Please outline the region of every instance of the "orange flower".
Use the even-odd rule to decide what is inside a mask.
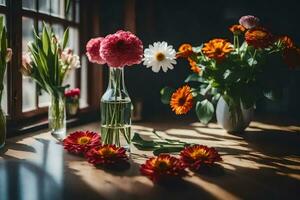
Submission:
[[[206,43],[205,42],[203,49],[202,47],[202,52],[208,57],[214,59],[215,59],[218,61],[223,60],[227,54],[231,52],[233,49],[232,44],[223,39],[213,39]]]
[[[289,68],[293,69],[297,67],[300,67],[300,49],[295,47],[290,47],[292,48],[286,48],[283,52],[283,57],[285,62],[289,67]]]
[[[183,44],[179,47],[179,51],[176,55],[177,58],[186,58],[192,55],[193,53],[192,46],[189,44]]]
[[[217,151],[213,148],[208,147],[203,145],[194,145],[192,146],[186,147],[185,149],[180,152],[180,158],[182,162],[192,170],[198,170],[203,166],[207,165],[211,165],[215,162],[220,161],[222,160],[220,156]]]
[[[67,138],[63,140],[63,145],[65,149],[71,153],[78,154],[82,154],[86,152],[90,149],[101,144],[101,139],[98,133],[87,131],[86,132],[82,131],[77,131],[75,132],[70,134]]]
[[[278,40],[283,44],[284,48],[291,48],[295,46],[293,40],[288,36],[280,36]]]
[[[160,154],[159,156],[148,159],[145,163],[141,165],[140,170],[141,174],[145,175],[146,176],[150,179],[155,182],[160,181],[166,181],[171,178],[179,178],[186,175],[185,166],[180,160],[174,157],[167,154]]]
[[[254,29],[248,30],[245,34],[245,39],[247,43],[255,48],[265,48],[270,46],[274,40],[273,40],[274,38],[271,33],[266,30],[267,29],[261,28],[256,28]]]
[[[176,90],[177,91],[173,93],[171,97],[170,105],[172,109],[177,115],[186,114],[192,108],[193,104],[193,97],[191,93],[191,89],[190,87],[186,85]]]
[[[128,159],[128,155],[127,157],[125,148],[121,147],[118,147],[114,145],[105,145],[101,146],[98,146],[90,150],[86,153],[86,157],[89,163],[91,163],[97,166],[100,165],[109,165],[120,164],[126,162]]]
[[[189,63],[191,67],[191,69],[194,73],[199,74],[201,72],[201,68],[199,67],[195,61],[190,58],[188,58]]]
[[[246,29],[241,25],[234,25],[229,28],[229,29],[233,34],[238,35],[239,35],[245,32]]]

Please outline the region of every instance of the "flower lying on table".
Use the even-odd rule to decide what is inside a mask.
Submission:
[[[109,166],[118,164],[122,164],[128,160],[128,157],[126,153],[126,149],[122,147],[118,147],[115,145],[101,145],[99,146],[98,146],[89,150],[85,155],[89,163],[93,164],[96,166]]]
[[[141,165],[140,170],[141,174],[145,175],[146,176],[150,179],[155,182],[162,181],[166,181],[173,178],[180,178],[188,174],[185,170],[185,165],[178,158],[171,156],[168,154],[160,154],[159,156],[148,159],[145,163]]]
[[[66,150],[71,153],[78,154],[83,154],[85,153],[92,148],[97,146],[101,144],[101,138],[98,133],[87,131],[77,131],[73,133],[72,133],[66,138],[63,141],[63,145]]]
[[[195,145],[187,147],[185,149],[180,152],[180,160],[190,169],[195,171],[199,170],[202,166],[209,166],[215,163],[215,162],[222,161],[222,159],[216,149],[212,147],[208,147],[203,145]]]

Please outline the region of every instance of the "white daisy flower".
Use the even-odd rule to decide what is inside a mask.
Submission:
[[[165,73],[169,69],[174,69],[173,65],[177,63],[176,60],[176,52],[171,45],[168,46],[167,42],[156,42],[152,45],[148,45],[150,46],[144,50],[144,54],[143,63],[147,68],[152,67],[152,71],[157,73],[158,72],[159,72],[161,68]]]

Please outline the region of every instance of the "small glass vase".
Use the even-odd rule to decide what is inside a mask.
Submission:
[[[102,142],[105,144],[115,144],[116,146],[123,147],[130,153],[131,133],[131,100],[126,89],[124,81],[124,68],[117,68],[109,67],[109,80],[108,87],[106,91],[102,97],[100,106],[101,110],[101,132]]]
[[[49,107],[48,118],[49,124],[49,128],[51,132],[51,135],[55,137],[56,139],[61,140],[65,138],[66,134],[66,113],[65,102],[65,98],[63,94],[54,95],[51,95],[51,101]]]
[[[67,112],[68,116],[73,116],[77,115],[79,108],[79,97],[71,97],[67,98],[66,102],[67,108]]]
[[[0,149],[4,147],[6,139],[6,116],[3,110],[0,107]]]

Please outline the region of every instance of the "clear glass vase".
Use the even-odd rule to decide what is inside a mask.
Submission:
[[[65,138],[66,134],[66,113],[65,102],[65,98],[63,94],[58,94],[54,95],[51,95],[51,101],[49,107],[48,118],[49,124],[49,128],[51,132],[52,136],[54,136],[56,139],[61,140]]]
[[[117,146],[126,148],[130,153],[131,131],[131,100],[126,89],[124,81],[124,68],[117,68],[109,67],[109,80],[108,87],[101,99],[101,106],[100,104],[101,112],[101,132],[102,142],[105,144],[114,144]]]
[[[6,137],[6,116],[3,110],[0,107],[0,150],[3,146],[4,148]]]

